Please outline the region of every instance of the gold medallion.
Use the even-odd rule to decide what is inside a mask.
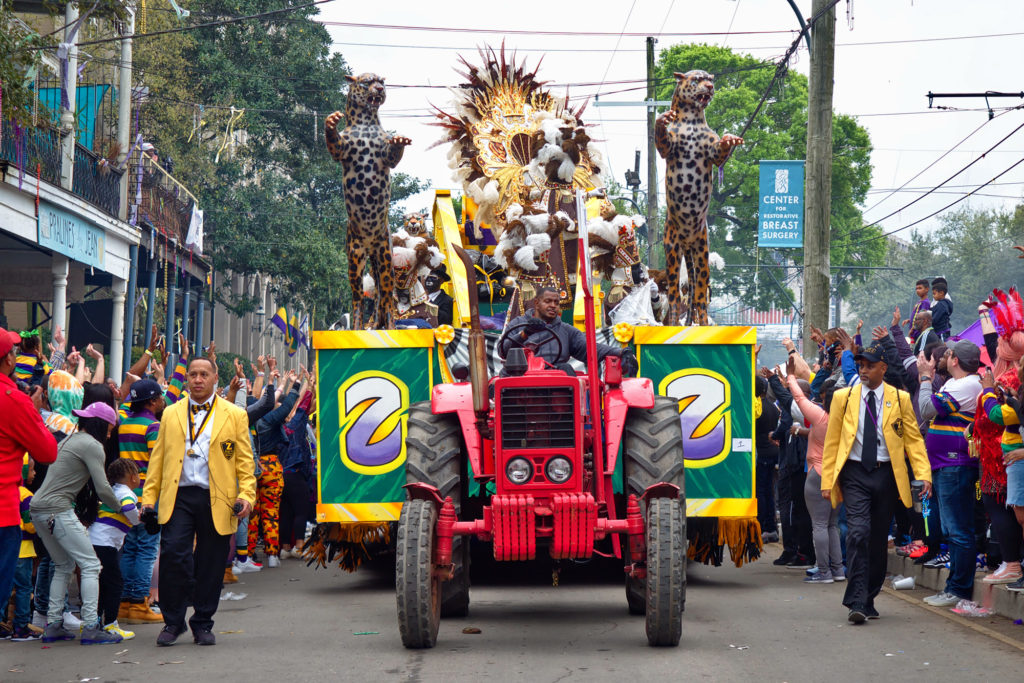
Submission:
[[[190,447],[187,451],[187,456],[192,458],[197,457],[195,451],[191,448]]]

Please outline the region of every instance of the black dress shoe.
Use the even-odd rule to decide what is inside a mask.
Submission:
[[[193,632],[195,644],[203,646],[212,646],[216,644],[215,635],[209,630],[198,630]]]
[[[169,646],[174,645],[178,638],[184,631],[185,629],[166,625],[159,634],[156,642],[158,646]]]
[[[863,608],[855,607],[850,609],[848,616],[849,621],[854,624],[860,624],[864,623],[867,617]]]

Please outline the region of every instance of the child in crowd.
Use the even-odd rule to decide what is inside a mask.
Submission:
[[[38,330],[21,331],[21,342],[19,346],[19,353],[17,357],[14,378],[32,384],[39,384],[51,370],[47,362],[42,356],[40,334]]]
[[[27,488],[35,478],[34,460],[25,454],[22,472],[23,483],[19,488],[22,541],[19,551],[19,558],[16,566],[14,585],[15,607],[12,641],[21,642],[37,640],[41,637],[41,631],[32,629],[29,623],[32,616],[32,597],[33,585],[32,576],[34,560],[36,556],[34,542],[36,535],[30,512],[31,491]]]
[[[123,585],[120,563],[120,552],[129,529],[140,522],[137,496],[132,489],[138,488],[140,483],[139,468],[132,459],[118,458],[107,467],[107,477],[120,504],[120,509],[114,511],[105,504],[100,506],[97,519],[89,528],[91,542],[102,567],[99,579],[99,591],[98,612],[101,626],[107,631],[118,634],[125,640],[133,638],[135,632],[122,630],[117,621]]]
[[[916,340],[919,332],[911,325],[915,317],[919,312],[930,310],[930,303],[928,297],[930,286],[930,282],[926,279],[920,279],[915,284],[915,293],[919,299],[913,306],[909,317],[903,324],[911,327],[910,332],[910,338],[912,343]]]
[[[951,333],[951,328],[950,318],[953,311],[953,304],[948,298],[948,285],[944,278],[936,278],[932,283],[932,291],[934,300],[930,307],[932,314],[932,327],[943,341],[947,340]]]

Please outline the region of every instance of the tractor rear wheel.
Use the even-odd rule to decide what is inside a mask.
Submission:
[[[651,409],[634,408],[629,411],[624,431],[623,446],[624,460],[625,494],[634,494],[639,498],[649,486],[663,481],[679,487],[681,504],[685,510],[684,464],[678,406],[676,400],[656,395],[654,405]],[[645,580],[627,576],[625,585],[629,614],[642,615],[646,613],[646,591]],[[683,517],[683,535],[685,543],[685,517]],[[628,556],[627,550],[627,562],[633,561]]]
[[[680,640],[685,599],[685,538],[682,508],[679,501],[673,498],[662,497],[649,500],[646,526],[647,558],[646,602],[646,632],[651,646],[677,646]]]
[[[396,593],[399,628],[403,645],[407,648],[432,648],[436,642],[440,622],[441,580],[434,571],[434,553],[437,512],[435,504],[430,501],[416,499],[407,501],[403,506],[398,526],[396,550]]]
[[[461,514],[461,505],[463,494],[463,468],[461,426],[455,414],[432,414],[430,400],[411,404],[409,409],[406,442],[406,483],[426,483],[437,488],[442,498],[451,497],[457,515]],[[463,617],[468,614],[469,600],[469,537],[457,535],[452,538],[452,561],[454,566],[452,578],[442,584],[441,616],[445,618],[454,617]]]

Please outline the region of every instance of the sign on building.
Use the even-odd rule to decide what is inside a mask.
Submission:
[[[103,230],[91,225],[81,218],[45,202],[40,202],[38,220],[38,244],[86,265],[104,269],[105,245],[105,234]]]
[[[761,160],[760,167],[758,233],[758,247],[799,248],[803,246],[804,194],[804,160],[784,161],[769,161]]]

